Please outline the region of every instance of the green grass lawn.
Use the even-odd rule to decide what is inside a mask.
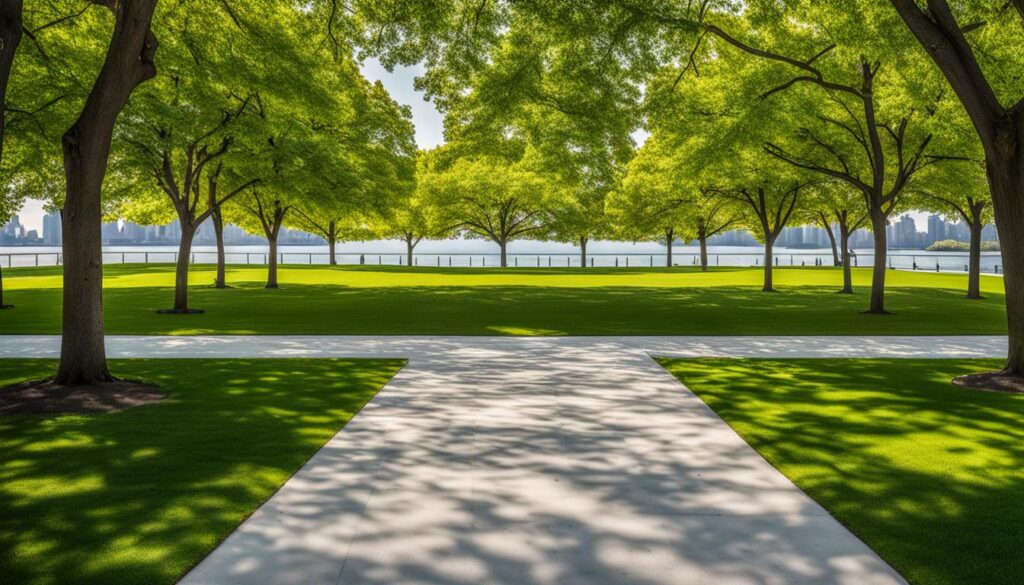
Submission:
[[[780,268],[776,272],[777,293],[761,293],[761,269],[721,268],[704,274],[693,268],[573,269],[451,269],[439,268],[289,266],[280,270],[281,289],[264,289],[264,267],[232,267],[227,278],[236,289],[211,289],[214,274],[211,266],[196,266],[192,273],[191,306],[208,310],[203,315],[159,315],[154,311],[172,305],[173,267],[165,265],[107,266],[105,292],[107,333],[120,334],[428,334],[497,335],[922,334],[1003,334],[1006,330],[1002,282],[998,277],[982,277],[985,301],[965,300],[966,277],[962,275],[890,271],[887,306],[895,315],[883,316],[865,315],[870,275],[869,269],[855,270],[856,295],[837,295],[842,273],[834,268]],[[59,268],[5,270],[6,301],[18,308],[0,312],[0,334],[59,334],[61,293]]]
[[[113,414],[48,417],[32,415],[0,416],[0,582],[15,584],[171,584],[200,560],[275,491],[336,432],[343,427],[403,364],[394,360],[283,359],[233,360],[115,360],[110,363],[117,374],[155,382],[169,392],[167,400]],[[52,373],[56,363],[44,360],[0,360],[0,386]]]
[[[1024,584],[1024,424],[1024,396],[978,392],[951,386],[952,376],[999,367],[1000,362],[988,360],[670,360],[660,362],[697,394],[761,454],[874,549],[914,585],[992,584]]]

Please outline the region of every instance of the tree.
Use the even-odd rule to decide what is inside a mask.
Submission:
[[[828,226],[830,238],[833,245],[833,254],[841,257],[839,264],[843,270],[843,287],[839,292],[843,294],[853,294],[852,281],[852,263],[850,243],[850,236],[867,222],[868,215],[863,203],[862,194],[850,188],[844,183],[832,180],[818,182],[811,186],[804,195],[805,206],[820,223]],[[831,228],[834,223],[839,229],[838,249],[842,252],[836,252],[836,240]]]
[[[702,272],[708,268],[707,239],[738,225],[740,217],[733,202],[715,189],[707,181],[708,173],[694,166],[693,159],[697,144],[703,137],[691,136],[687,130],[682,137],[675,134],[679,127],[673,125],[659,126],[630,164],[622,188],[610,201],[610,212],[615,218],[621,232],[635,238],[652,236],[656,233],[663,234],[668,242],[667,266],[672,266],[671,242],[678,238],[684,241],[698,240],[700,248],[700,257]]]
[[[259,228],[268,241],[268,268],[266,288],[271,289],[278,289],[278,256],[277,247],[278,237],[286,217],[292,206],[273,194],[261,191],[259,187],[253,186],[243,201],[243,205],[248,212],[258,223]]]
[[[396,208],[407,204],[415,183],[416,148],[410,110],[393,100],[379,82],[372,84],[363,78],[353,62],[348,61],[349,66],[347,83],[349,107],[336,112],[329,134],[337,140],[336,149],[328,142],[318,151],[325,155],[306,162],[320,161],[317,166],[305,165],[305,170],[318,185],[295,211],[293,218],[296,227],[319,235],[327,241],[329,248],[329,264],[336,264],[335,243],[345,235],[368,235],[372,225],[379,226]],[[316,128],[320,134],[329,129],[325,126]]]
[[[8,188],[5,194],[0,195],[0,224],[4,224],[11,219],[16,210],[20,209],[25,197],[15,189]],[[0,309],[4,309],[13,308],[13,305],[5,304],[2,275],[2,270],[0,270]]]
[[[1004,3],[957,3],[955,12],[947,0],[928,0],[926,10],[913,0],[892,0],[892,6],[949,83],[970,118],[984,150],[987,177],[1001,243],[1009,338],[1008,356],[1003,370],[995,376],[1024,377],[1024,256],[1019,253],[1024,245],[1024,104],[1018,82],[1020,21],[1013,16],[1024,18],[1024,3],[1014,0]]]
[[[114,380],[106,363],[103,328],[101,221],[101,195],[115,123],[135,88],[157,74],[154,59],[158,42],[150,27],[157,0],[124,0],[119,2],[99,2],[108,8],[114,20],[105,58],[76,119],[64,134],[61,141],[66,179],[66,188],[63,206],[63,283],[62,340],[60,360],[54,382],[61,385],[94,384]]]
[[[850,8],[830,5],[810,5],[783,13],[766,3],[752,5],[746,19],[746,36],[756,35],[760,41],[746,41],[705,20],[702,29],[721,43],[704,42],[715,52],[724,51],[726,46],[738,49],[758,59],[784,66],[793,71],[767,87],[760,97],[764,100],[805,85],[819,90],[812,112],[817,121],[796,126],[797,148],[784,146],[776,139],[765,142],[765,149],[770,155],[793,166],[847,183],[863,195],[875,240],[871,299],[868,313],[885,313],[884,294],[887,254],[885,227],[900,197],[918,172],[931,165],[951,157],[931,155],[933,134],[927,131],[927,124],[914,120],[916,107],[927,110],[933,105],[922,99],[923,89],[900,86],[899,71],[912,66],[915,56],[891,36],[867,39],[862,27],[841,15]],[[832,25],[823,29],[827,38],[820,38],[805,24],[824,21]],[[890,77],[882,76],[884,64],[889,64]],[[805,52],[811,56],[799,59],[790,55]],[[880,15],[873,24],[877,26],[885,21]],[[942,95],[936,86],[930,95]],[[914,130],[911,121],[925,130]]]
[[[774,262],[773,249],[775,241],[789,222],[797,208],[801,190],[806,184],[798,181],[786,181],[768,182],[763,180],[758,182],[753,182],[751,186],[737,186],[719,191],[723,196],[733,199],[743,211],[743,222],[764,245],[764,273],[763,292],[776,292],[773,283],[773,266]]]
[[[980,283],[982,236],[982,229],[993,220],[992,203],[985,177],[984,163],[979,161],[970,161],[937,169],[926,177],[916,189],[920,208],[941,214],[948,218],[964,221],[970,232],[967,299],[981,299]]]
[[[509,242],[538,234],[546,227],[543,222],[546,199],[554,196],[557,186],[533,170],[523,161],[510,161],[506,158],[492,155],[471,155],[458,158],[450,163],[441,159],[446,153],[443,149],[425,154],[427,171],[421,175],[419,180],[430,206],[443,211],[442,222],[469,236],[488,239],[500,247],[500,267],[507,267],[507,247]]]
[[[383,239],[398,238],[406,244],[406,266],[414,266],[414,248],[425,238],[445,238],[452,234],[455,226],[445,222],[456,222],[432,203],[429,190],[431,184],[426,175],[434,171],[430,168],[430,155],[422,152],[417,161],[417,181],[414,189],[404,189],[398,193],[399,198],[393,201],[386,215],[377,217],[375,222],[370,224],[370,229],[375,236]]]
[[[695,236],[687,197],[692,194],[692,186],[678,183],[677,167],[657,135],[652,135],[629,164],[621,186],[609,195],[607,203],[607,212],[619,235],[636,241],[644,239],[664,238],[666,249],[666,266],[670,268],[673,264],[673,244],[676,239],[691,240]]]

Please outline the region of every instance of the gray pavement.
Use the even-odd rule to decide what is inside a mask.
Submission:
[[[716,337],[668,338],[295,337],[109,337],[107,354],[113,357],[384,356],[409,358],[409,364],[364,409],[228,539],[181,581],[187,584],[694,584],[863,585],[904,583],[900,577],[859,540],[755,452],[692,393],[653,361],[649,355],[797,357],[998,357],[1005,349],[1004,337],[773,338]],[[55,355],[59,342],[53,337],[0,337],[0,357]]]

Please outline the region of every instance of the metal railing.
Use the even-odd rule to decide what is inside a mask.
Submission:
[[[938,253],[934,254],[894,253],[887,256],[888,267],[894,269],[948,272],[966,272],[969,256],[965,253]],[[412,265],[424,267],[496,267],[500,265],[500,254],[458,253],[436,254],[414,253]],[[587,254],[587,265],[591,267],[614,268],[663,267],[667,264],[667,254],[617,253]],[[507,266],[526,268],[552,268],[581,267],[580,254],[528,253],[507,254]],[[387,252],[340,252],[335,254],[337,265],[381,265],[402,266],[408,264],[407,253]],[[103,264],[176,264],[178,253],[170,251],[103,252]],[[62,252],[0,253],[0,265],[8,268],[60,266],[63,260]],[[829,253],[801,253],[788,252],[773,255],[773,265],[780,267],[811,266],[832,266],[834,257]],[[764,253],[708,253],[709,266],[732,267],[754,267],[763,265]],[[329,265],[330,254],[326,252],[286,252],[278,252],[278,263],[284,265]],[[270,254],[263,252],[226,252],[226,263],[236,265],[267,265]],[[982,272],[1001,274],[1001,256],[997,253],[984,253],[981,264]],[[699,253],[677,253],[672,256],[673,266],[699,266]],[[217,252],[201,251],[190,254],[190,264],[216,264]],[[854,267],[870,267],[874,262],[871,254],[853,256]]]

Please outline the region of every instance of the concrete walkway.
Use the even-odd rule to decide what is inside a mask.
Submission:
[[[649,355],[831,357],[859,356],[968,357],[1000,356],[1006,346],[1004,337],[918,338],[737,338],[219,337],[109,337],[110,357],[381,356],[410,358],[407,366],[277,493],[181,582],[188,584],[526,584],[835,584],[862,585],[903,583],[902,579],[867,547],[763,459],[702,402],[651,359]],[[59,343],[53,337],[0,337],[0,357],[55,355]]]

